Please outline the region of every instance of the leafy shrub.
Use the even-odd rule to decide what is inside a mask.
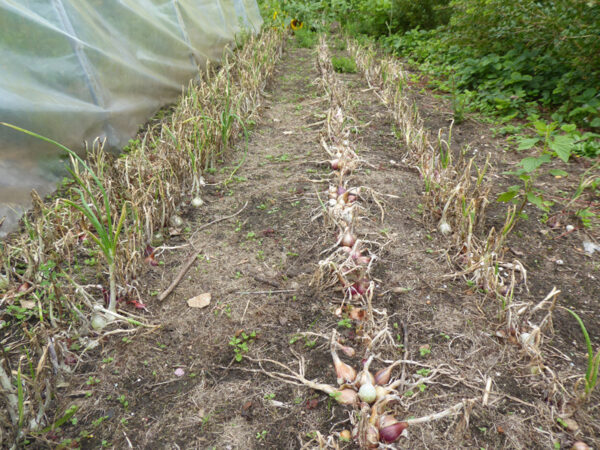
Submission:
[[[450,15],[449,0],[423,0],[419,1],[409,0],[349,0],[348,3],[352,5],[353,13],[342,17],[342,22],[348,24],[355,32],[367,34],[376,37],[409,30],[414,28],[431,29],[448,22]]]
[[[298,47],[305,48],[312,48],[316,45],[318,38],[317,33],[312,31],[307,28],[302,28],[300,29],[294,30],[294,34],[296,39],[296,43]]]
[[[567,65],[563,58],[541,48],[532,48],[523,43],[514,43],[514,47],[501,49],[485,52],[479,47],[461,45],[460,36],[450,27],[428,31],[413,30],[402,35],[395,35],[384,39],[384,44],[391,50],[409,59],[422,70],[436,76],[431,82],[434,87],[450,92],[458,93],[466,99],[467,107],[503,117],[505,121],[515,117],[525,117],[551,111],[553,120],[562,123],[572,123],[589,128],[600,128],[600,70],[593,72],[583,67]]]
[[[453,93],[459,118],[463,111],[477,109],[506,119],[551,113],[552,120],[561,123],[572,123],[589,129],[600,130],[600,17],[600,0],[401,0],[288,0],[284,3],[274,0],[262,0],[260,5],[269,4],[270,10],[282,8],[287,12],[287,21],[295,18],[304,22],[312,30],[324,30],[333,19],[341,22],[349,33],[354,35],[365,34],[381,38],[388,48],[418,63],[420,69],[435,75],[433,86]],[[313,38],[300,30],[297,40],[300,46],[313,47]]]
[[[341,73],[357,73],[357,67],[355,62],[353,59],[346,57],[332,57],[332,64],[335,71]]]
[[[466,88],[472,88],[481,81],[478,91],[505,92],[509,98],[500,98],[499,107],[503,108],[513,96],[519,97],[521,103],[531,100],[537,100],[545,107],[556,109],[553,120],[574,122],[587,127],[600,128],[600,38],[600,2],[585,0],[550,0],[542,2],[535,0],[452,0],[453,13],[446,37],[448,41],[470,52],[472,57],[466,64],[463,81]],[[479,67],[480,63],[485,65],[483,72]]]

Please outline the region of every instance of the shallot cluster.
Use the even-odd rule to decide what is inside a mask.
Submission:
[[[347,354],[346,348],[336,341],[334,330],[332,337],[330,349],[339,387],[335,394],[335,398],[340,404],[349,405],[359,405],[364,418],[353,431],[353,436],[368,448],[376,448],[379,442],[388,443],[395,442],[409,425],[405,422],[399,421],[392,415],[383,411],[395,392],[396,382],[389,384],[395,363],[378,371],[373,375],[370,371],[370,366],[373,360],[373,355],[364,362],[363,369],[358,372],[351,366],[343,362],[337,353],[336,347],[341,349]]]
[[[333,185],[329,187],[328,213],[336,222],[340,228],[337,237],[336,243],[343,253],[346,254],[347,261],[350,265],[349,270],[344,270],[345,274],[341,280],[345,285],[344,287],[352,299],[366,294],[371,282],[366,275],[373,257],[363,245],[362,241],[357,238],[353,230],[355,226],[356,218],[356,202],[360,195],[360,188],[353,188],[347,189],[343,186],[334,187]]]

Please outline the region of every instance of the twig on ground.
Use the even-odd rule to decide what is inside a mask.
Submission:
[[[173,281],[169,286],[158,298],[159,301],[163,301],[167,297],[168,297],[173,290],[179,283],[187,271],[191,266],[201,252],[203,250],[197,250],[187,260],[182,268]],[[197,229],[192,237],[195,237],[196,233],[212,225],[222,221],[230,219],[240,214],[248,205],[248,201],[247,200],[243,207],[235,213],[231,215],[220,218],[203,225]]]
[[[485,389],[484,394],[482,400],[482,404],[483,406],[487,406],[490,392],[491,392],[491,388],[492,382],[493,381],[492,377],[488,377],[487,380]]]
[[[167,289],[161,293],[157,300],[162,301],[167,297],[170,295],[170,294],[179,283],[185,274],[196,260],[198,256],[202,251],[202,249],[195,251],[188,258],[179,272]]]
[[[285,293],[290,293],[298,291],[295,289],[280,289],[278,290],[256,291],[241,291],[233,292],[233,293],[241,295],[252,295],[257,294],[255,295],[264,294]]]
[[[246,202],[242,208],[235,213],[231,215],[220,218],[212,221],[208,223],[201,226],[193,233],[192,238],[194,238],[198,232],[209,227],[210,226],[220,222],[223,221],[230,219],[237,216],[238,215],[247,207],[248,203],[248,201],[246,201]]]
[[[279,289],[282,287],[277,283],[275,282],[261,277],[257,275],[251,275],[251,276],[254,280],[271,286],[277,288],[275,289]]]

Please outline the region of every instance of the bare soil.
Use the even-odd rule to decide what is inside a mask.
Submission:
[[[229,183],[225,183],[246,149],[243,140],[222,169],[208,178],[201,209],[181,208],[186,225],[181,235],[170,237],[156,267],[148,267],[140,281],[148,320],[158,328],[108,337],[104,346],[84,355],[85,362],[59,389],[57,418],[73,403],[79,406],[75,422],[35,440],[35,448],[56,448],[61,440],[78,438],[81,448],[100,448],[296,449],[316,447],[315,431],[327,437],[350,427],[348,410],[320,392],[285,384],[261,374],[259,366],[246,359],[236,361],[231,339],[248,337],[242,356],[269,358],[296,368],[299,357],[305,360],[306,378],[336,384],[327,341],[334,327],[358,353],[344,360],[358,368],[361,357],[360,322],[352,321],[349,328],[332,313],[342,294],[332,289],[316,289],[310,283],[324,251],[335,242],[335,235],[323,222],[319,198],[332,176],[319,142],[328,100],[316,81],[315,52],[288,44],[249,139],[246,160]],[[413,392],[405,392],[402,402],[394,407],[397,417],[421,417],[447,408],[464,399],[482,397],[488,377],[494,379],[487,407],[479,402],[462,414],[414,426],[396,448],[552,448],[555,442],[568,449],[579,438],[596,447],[600,446],[600,416],[597,392],[587,404],[576,408],[566,403],[577,377],[585,373],[585,346],[578,326],[563,308],[554,312],[554,332],[546,336],[542,359],[563,385],[559,390],[531,368],[535,366],[519,345],[497,337],[499,304],[462,281],[442,278],[456,269],[447,262],[444,238],[425,220],[420,206],[423,187],[419,174],[399,163],[405,150],[394,134],[391,115],[357,74],[339,74],[350,96],[354,143],[366,163],[351,176],[350,185],[370,187],[377,195],[364,195],[360,234],[383,247],[374,275],[377,286],[373,307],[397,334],[398,344],[407,343],[408,358],[426,367],[443,369],[443,375]],[[564,234],[564,229],[539,223],[537,213],[530,211],[530,220],[521,221],[509,241],[510,252],[528,268],[529,289],[519,293],[519,300],[537,303],[555,286],[561,290],[559,305],[573,308],[587,324],[596,349],[599,344],[600,254],[589,257],[581,249],[581,241],[590,238],[584,229]],[[513,163],[500,140],[492,139],[488,125],[469,120],[454,127],[455,144],[495,152],[493,178],[499,193],[510,181],[500,174]],[[417,101],[429,128],[448,127],[447,105],[425,92]],[[156,296],[170,284],[187,257],[200,249],[198,259],[171,295],[161,303]],[[210,306],[190,309],[187,299],[210,291]],[[568,410],[579,430],[566,430],[555,418]],[[488,225],[502,224],[501,208],[490,207]],[[238,215],[195,233],[203,225],[241,210]],[[406,350],[399,346],[381,357],[398,360]],[[354,442],[339,442],[340,448],[355,448]],[[420,366],[407,367],[410,378]],[[375,199],[384,204],[384,220]],[[377,361],[374,371],[384,366]]]

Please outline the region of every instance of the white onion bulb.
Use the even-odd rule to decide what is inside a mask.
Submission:
[[[91,320],[91,325],[94,330],[101,330],[106,326],[107,322],[105,318],[102,314],[94,313]]]
[[[201,207],[204,203],[204,202],[200,196],[195,196],[191,201],[191,205],[196,208],[197,208]]]
[[[374,402],[375,401],[377,397],[377,393],[375,387],[371,384],[363,384],[360,388],[358,394],[360,399],[365,402],[370,404]]]

